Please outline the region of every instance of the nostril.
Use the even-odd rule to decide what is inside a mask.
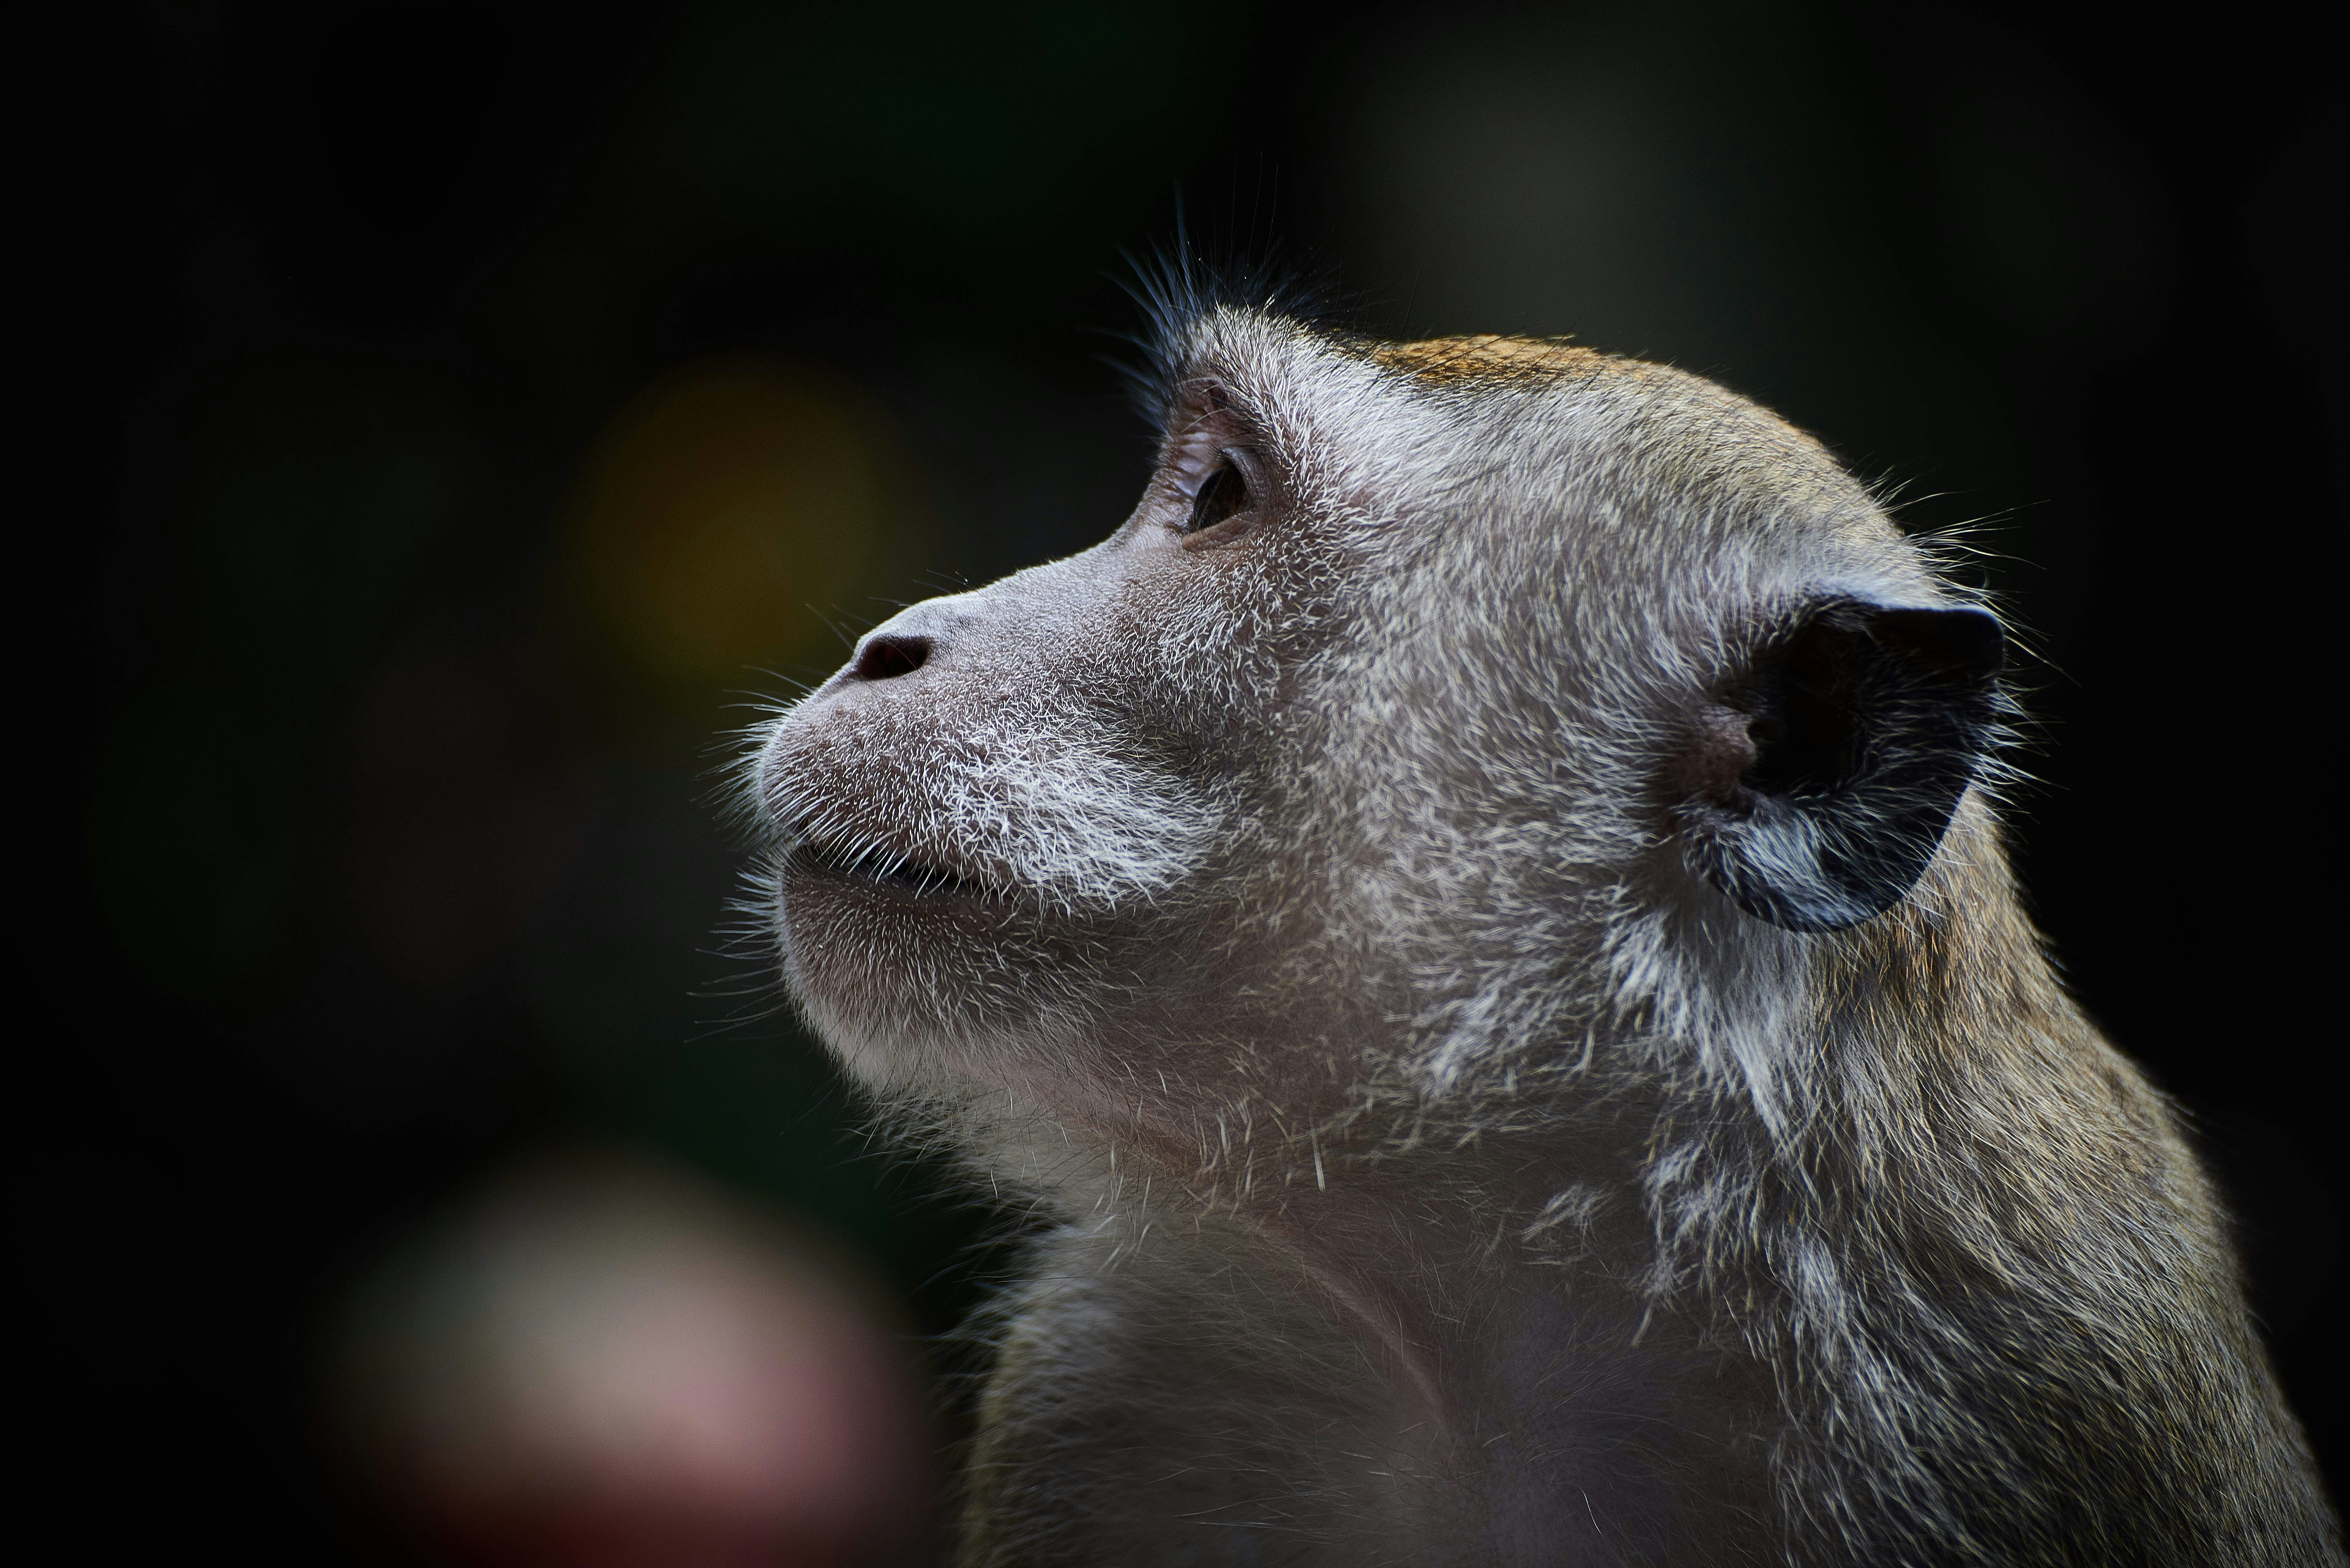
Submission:
[[[929,638],[890,635],[869,638],[859,652],[852,671],[859,679],[874,681],[888,680],[913,673],[926,663],[932,649]]]

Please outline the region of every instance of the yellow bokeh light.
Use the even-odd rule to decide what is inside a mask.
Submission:
[[[889,443],[881,416],[850,390],[785,361],[737,358],[690,365],[653,384],[620,411],[588,467],[579,498],[576,555],[587,599],[631,661],[655,674],[695,685],[734,682],[754,668],[837,663],[840,645],[825,615],[859,615],[876,576],[895,552]]]

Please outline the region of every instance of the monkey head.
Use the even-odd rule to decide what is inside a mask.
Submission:
[[[752,770],[758,809],[777,833],[773,905],[790,989],[824,1037],[876,1087],[963,1081],[1137,1137],[1249,1079],[1254,1091],[1310,1116],[1389,1069],[1440,1089],[1567,1041],[1617,1032],[1667,990],[1872,919],[1915,892],[1984,755],[2002,642],[1993,618],[1952,598],[1926,559],[1814,441],[1697,377],[1551,342],[1485,337],[1394,345],[1347,339],[1266,311],[1211,305],[1170,317],[1160,347],[1159,462],[1132,515],[1092,550],[902,612],[862,639],[847,666],[766,729]]]

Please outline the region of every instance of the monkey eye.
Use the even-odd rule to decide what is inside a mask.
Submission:
[[[1213,527],[1247,509],[1251,498],[1247,479],[1237,464],[1227,456],[1221,466],[1201,483],[1194,495],[1189,516],[1180,532],[1188,536]]]

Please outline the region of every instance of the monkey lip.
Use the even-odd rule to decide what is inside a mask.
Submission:
[[[785,859],[789,867],[837,882],[886,890],[899,896],[929,901],[995,899],[1003,897],[1000,888],[939,865],[916,860],[874,846],[849,847],[827,843],[804,829],[794,830]]]

